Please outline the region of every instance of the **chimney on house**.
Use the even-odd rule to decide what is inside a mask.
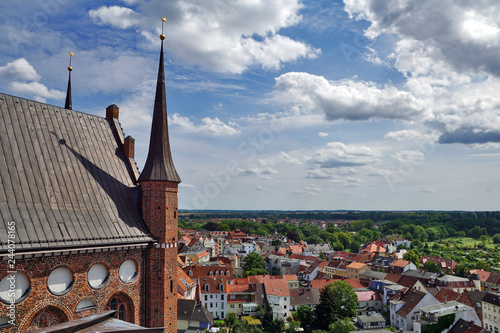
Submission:
[[[117,105],[113,104],[106,108],[106,119],[118,119],[119,117],[119,109]]]
[[[124,149],[125,157],[128,159],[134,159],[135,145],[135,140],[132,136],[128,135],[124,140],[124,144],[123,149]]]

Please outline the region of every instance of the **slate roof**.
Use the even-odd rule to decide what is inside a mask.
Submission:
[[[482,299],[482,301],[496,306],[500,306],[500,294],[492,293],[488,292]]]
[[[118,121],[104,118],[0,93],[0,234],[6,234],[7,223],[13,220],[16,224],[16,250],[21,251],[55,248],[69,248],[144,242],[152,241],[137,209],[139,193],[134,181],[134,171],[128,165],[122,148],[123,136]],[[1,239],[5,242],[0,244],[0,252],[7,250],[6,238]]]
[[[318,288],[302,288],[298,289],[290,289],[290,306],[298,306],[303,304],[306,305],[315,305],[319,304],[320,300],[320,293]]]
[[[412,289],[407,290],[400,299],[401,300],[405,302],[405,303],[402,308],[398,311],[397,312],[398,315],[403,317],[407,317],[408,315],[426,295],[425,293]]]
[[[486,330],[481,327],[474,324],[474,322],[469,322],[461,318],[452,326],[452,328],[447,332],[452,333],[479,333],[486,332]]]
[[[192,300],[178,299],[177,304],[177,320],[193,321],[197,321],[201,322],[210,323],[216,318],[208,311],[196,300]]]

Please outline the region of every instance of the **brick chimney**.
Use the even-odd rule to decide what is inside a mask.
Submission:
[[[106,118],[109,119],[118,119],[119,117],[119,109],[117,105],[113,104],[106,108]]]
[[[125,157],[128,159],[134,159],[135,144],[135,140],[132,136],[128,135],[124,140],[124,144],[123,149],[124,149]]]

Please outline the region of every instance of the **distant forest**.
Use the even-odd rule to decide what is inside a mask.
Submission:
[[[481,236],[486,236],[495,242],[500,236],[500,212],[476,212],[416,211],[412,212],[360,211],[356,212],[350,211],[180,211],[179,227],[188,229],[207,230],[232,230],[239,229],[248,233],[253,233],[259,235],[266,235],[276,232],[281,235],[294,236],[290,239],[304,240],[310,243],[329,243],[336,249],[357,251],[359,246],[364,243],[388,235],[398,235],[413,241],[415,247],[427,242],[431,242],[452,237],[469,237],[479,240]],[[317,226],[317,221],[329,222],[327,228],[323,230]],[[336,221],[350,221],[345,225],[341,224],[337,229],[332,222]],[[220,220],[219,224],[209,221],[215,219]],[[277,223],[284,220],[288,223]]]

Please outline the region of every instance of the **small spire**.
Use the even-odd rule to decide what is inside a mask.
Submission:
[[[151,131],[149,149],[145,165],[138,180],[139,182],[146,181],[168,181],[180,183],[181,180],[175,168],[171,155],[168,132],[168,121],[166,105],[165,77],[164,72],[163,40],[166,38],[163,32],[163,23],[167,22],[166,18],[162,17],[162,34],[160,35],[161,43],[160,59],[159,66],[155,98]]]
[[[70,64],[68,68],[67,68],[69,73],[68,84],[66,98],[65,105],[65,109],[67,109],[72,110],[72,106],[71,89],[71,72],[73,69],[71,65],[72,57],[74,57],[74,51],[70,51],[72,52],[69,52],[70,60]]]

